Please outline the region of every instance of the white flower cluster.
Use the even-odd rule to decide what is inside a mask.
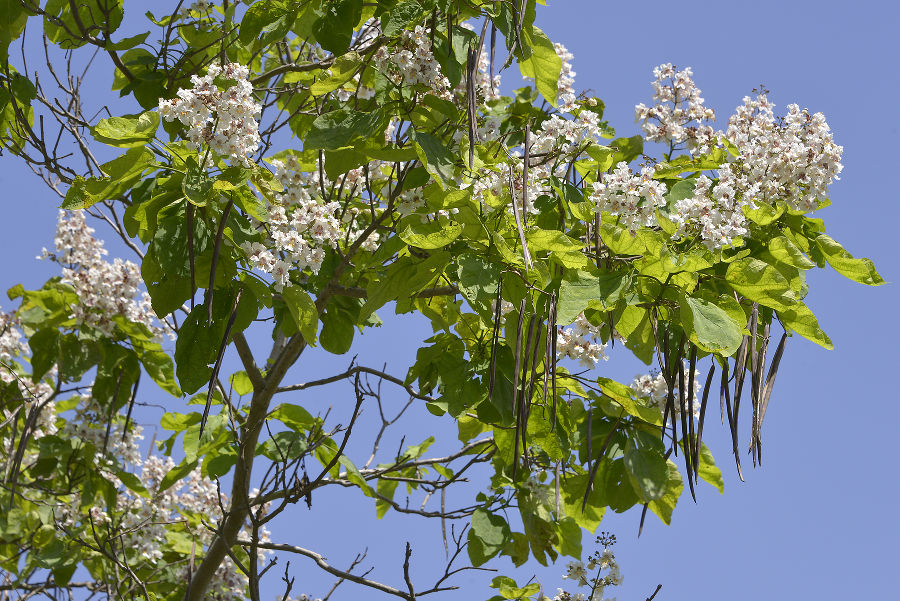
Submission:
[[[191,75],[192,89],[179,89],[175,99],[159,99],[159,112],[166,121],[178,120],[188,128],[188,144],[194,148],[205,146],[217,154],[247,167],[253,163],[249,157],[257,151],[260,140],[258,119],[261,114],[261,105],[254,99],[248,68],[235,63],[230,63],[222,67],[217,64],[211,64],[205,76]],[[234,83],[223,90],[215,82],[218,77]]]
[[[692,71],[689,67],[677,72],[673,64],[666,63],[655,68],[653,85],[655,106],[649,107],[639,103],[635,108],[635,122],[641,122],[646,141],[669,143],[673,145],[684,143],[692,154],[696,152],[708,152],[716,141],[717,133],[706,122],[715,120],[715,113],[712,109],[704,107],[700,89],[692,81]]]
[[[27,346],[23,341],[22,334],[19,328],[19,323],[17,317],[12,313],[8,313],[0,311],[0,363],[0,382],[7,383],[11,382],[16,379],[11,370],[14,366],[11,363],[14,358],[27,354],[28,350]]]
[[[754,99],[746,97],[729,121],[726,136],[738,149],[740,155],[732,168],[735,172],[735,192],[750,202],[771,202],[778,199],[787,203],[790,208],[800,211],[810,211],[818,208],[818,198],[826,196],[828,185],[837,179],[843,167],[841,161],[843,147],[835,144],[829,127],[822,113],[811,114],[796,104],[788,105],[786,117],[780,121],[773,115],[773,106],[764,94]]]
[[[122,425],[117,421],[112,421],[107,432],[108,410],[104,411],[92,397],[85,396],[81,398],[75,410],[74,415],[68,418],[63,430],[67,438],[79,439],[94,446],[98,450],[93,460],[97,464],[103,464],[107,459],[103,452],[103,448],[105,443],[107,454],[129,465],[138,466],[142,463],[138,441],[143,440],[142,427],[138,425],[131,425],[128,431],[123,434]],[[111,473],[107,475],[110,479],[114,478]]]
[[[607,587],[620,585],[623,581],[623,576],[612,549],[608,548],[591,556],[589,561],[586,565],[582,562],[577,560],[568,562],[566,572],[561,578],[576,581],[578,586],[591,586],[590,596],[580,593],[571,593],[558,588],[558,593],[551,601],[615,601],[615,598],[608,598],[604,600],[604,592]],[[609,570],[603,577],[598,572],[596,576],[589,575],[595,570]]]
[[[530,153],[544,153],[556,150],[564,154],[572,153],[581,147],[587,142],[598,142],[600,135],[598,114],[589,110],[581,110],[574,119],[564,119],[557,115],[554,115],[542,123],[541,128],[532,142]]]
[[[570,112],[577,107],[574,86],[576,72],[572,69],[571,60],[575,57],[563,44],[555,43],[554,48],[562,63],[560,75],[558,81],[557,104],[561,112]]]
[[[297,597],[276,596],[276,601],[323,601],[319,598],[314,598],[304,593]]]
[[[70,529],[91,519],[95,523],[110,524],[121,533],[121,543],[136,554],[140,561],[156,566],[162,562],[164,550],[170,547],[169,534],[174,523],[184,523],[184,514],[197,514],[215,528],[217,508],[228,506],[228,499],[223,494],[220,498],[215,482],[202,476],[198,467],[176,485],[160,492],[159,487],[166,474],[176,466],[172,458],[150,455],[142,464],[138,478],[149,494],[147,498],[127,490],[115,475],[102,468],[101,471],[119,490],[113,517],[100,507],[91,507],[85,515],[78,497],[56,508],[56,520],[64,529]],[[230,558],[226,558],[216,571],[208,593],[209,598],[224,601],[244,601],[248,581],[247,576],[241,572]],[[72,433],[100,447],[105,434],[105,427],[95,424],[84,426],[71,426]],[[207,527],[199,526],[189,534],[196,541],[198,553],[212,542],[213,534]],[[126,463],[137,465],[129,460],[139,454],[136,441],[140,436],[139,431],[135,435],[128,437],[122,446],[126,452]],[[268,542],[271,532],[261,527],[259,534],[261,541]],[[172,577],[183,582],[184,573],[168,574],[161,572],[163,578]],[[120,431],[117,436],[110,432],[109,441],[121,439]],[[249,531],[245,530],[238,538],[249,539]],[[266,551],[259,551],[258,561],[263,561]]]
[[[191,5],[182,8],[179,15],[183,17],[188,17],[194,12],[207,13],[211,11],[215,4],[209,0],[196,0]]]
[[[44,379],[36,383],[29,382],[31,376],[17,377],[6,367],[0,365],[0,381],[7,383],[15,380],[20,394],[26,404],[40,408],[31,431],[31,436],[34,440],[57,433],[57,416],[55,403],[52,399],[54,387],[45,380],[55,381],[57,376],[57,368],[55,364],[48,372]],[[19,441],[18,437],[12,435],[11,430],[7,428],[1,430],[0,444],[9,458],[13,456]],[[10,407],[4,407],[0,412],[0,424],[13,417],[15,411]],[[29,463],[34,456],[27,451],[23,459],[25,464]],[[15,365],[9,365],[14,369]]]
[[[358,72],[349,82],[340,87],[337,91],[337,97],[340,102],[346,102],[355,96],[362,100],[371,98],[376,94],[374,89],[360,84],[360,77]]]
[[[139,552],[141,557],[151,564],[155,564],[162,559],[162,549],[167,546],[167,533],[173,522],[183,520],[184,513],[194,513],[202,516],[214,526],[216,510],[219,506],[227,506],[227,499],[224,495],[220,498],[215,483],[208,478],[202,477],[198,468],[189,473],[179,486],[171,487],[164,491],[159,491],[159,486],[164,476],[176,465],[170,457],[149,456],[144,463],[139,478],[150,494],[149,499],[130,493],[120,493],[116,509],[122,520],[120,526],[125,533],[123,543]],[[227,557],[216,571],[208,595],[212,598],[228,601],[244,600],[248,581],[246,575],[239,571],[231,559]],[[197,541],[198,551],[212,542],[213,533],[205,527],[199,527],[191,534]],[[260,539],[268,542],[269,532],[265,529],[260,529]]]
[[[335,202],[325,203],[320,202],[318,168],[311,173],[304,172],[296,158],[292,156],[283,161],[273,161],[277,178],[285,190],[277,197],[281,204],[271,205],[268,212],[267,227],[270,239],[267,244],[256,242],[243,244],[243,248],[252,267],[273,275],[278,290],[288,283],[290,270],[294,265],[301,271],[308,268],[314,273],[318,272],[325,257],[324,247],[336,247],[343,234],[340,222],[335,215],[340,210],[340,204]]]
[[[662,374],[645,374],[636,376],[630,386],[639,396],[648,399],[651,404],[659,408],[661,412],[665,411],[668,387]],[[696,370],[694,374],[693,407],[693,415],[695,419],[699,419],[701,402],[700,395],[700,381],[701,375]],[[688,411],[688,401],[686,396],[681,407],[679,408],[677,386],[674,393],[675,403],[675,415],[680,417],[681,411]],[[688,367],[683,367],[685,386],[690,380],[690,373]]]
[[[748,231],[744,207],[756,208],[760,202],[770,204],[777,200],[783,201],[792,209],[800,211],[815,210],[842,169],[841,158],[843,148],[835,144],[829,127],[821,113],[812,114],[795,104],[787,106],[788,113],[782,120],[775,117],[772,104],[763,93],[754,98],[746,97],[730,119],[726,133],[715,132],[705,121],[715,120],[714,112],[704,106],[690,68],[678,71],[670,64],[662,64],[654,70],[654,107],[636,105],[635,117],[642,125],[646,140],[678,144],[685,143],[690,153],[709,152],[721,135],[737,149],[737,156],[719,169],[717,182],[703,175],[697,179],[692,196],[675,201],[670,217],[678,227],[674,239],[695,235],[711,250],[731,245]],[[644,225],[656,225],[651,218]]]
[[[701,240],[708,248],[713,249],[729,246],[738,238],[747,233],[746,220],[742,208],[750,204],[746,197],[736,193],[736,188],[741,186],[740,178],[736,174],[731,164],[724,164],[719,171],[719,181],[713,185],[713,181],[704,174],[697,178],[692,196],[677,200],[669,217],[678,227],[672,238],[679,239],[687,233],[697,232]]]
[[[406,30],[402,32],[399,45],[393,48],[382,46],[374,52],[374,63],[377,69],[397,85],[423,86],[429,89],[440,98],[452,100],[449,81],[442,73],[438,61],[434,58],[430,36],[431,29],[418,24],[413,31]]]
[[[149,296],[140,290],[142,281],[139,267],[132,262],[117,258],[111,263],[102,259],[107,253],[102,242],[92,236],[94,230],[87,225],[82,211],[60,211],[55,239],[56,254],[51,254],[45,248],[40,256],[58,262],[62,267],[63,282],[73,286],[80,302],[72,308],[74,316],[79,324],[95,328],[110,336],[115,328],[114,318],[120,316],[130,321],[145,325],[157,338],[166,332],[171,333],[164,324],[160,324],[151,306]]]
[[[653,179],[654,168],[645,166],[639,174],[634,173],[625,162],[619,162],[612,173],[602,175],[600,181],[594,183],[591,198],[596,204],[597,210],[618,217],[620,222],[634,235],[640,227],[657,226],[656,210],[665,206],[665,185]]]
[[[601,328],[591,325],[582,313],[576,318],[571,327],[559,329],[557,335],[557,359],[566,357],[580,361],[583,366],[589,369],[594,367],[600,359],[609,360],[604,351],[607,347],[606,343],[598,342]]]

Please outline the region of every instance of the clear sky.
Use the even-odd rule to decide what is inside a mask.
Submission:
[[[897,318],[898,230],[897,155],[900,142],[895,107],[900,91],[898,72],[900,9],[892,2],[769,1],[739,2],[703,1],[619,3],[578,0],[551,0],[549,7],[539,7],[537,25],[575,54],[576,88],[593,90],[606,102],[606,117],[622,136],[639,133],[632,116],[635,103],[650,103],[652,68],[663,61],[690,67],[708,105],[718,110],[720,128],[745,94],[764,83],[778,112],[791,102],[824,114],[844,152],[842,180],[832,185],[832,206],[822,211],[829,233],[855,255],[872,257],[888,285],[867,289],[826,270],[811,273],[808,302],[837,349],[830,352],[797,337],[790,339],[763,429],[763,468],[745,468],[746,484],[737,479],[725,430],[712,420],[705,437],[726,477],[725,495],[701,484],[696,506],[685,493],[668,528],[650,514],[641,539],[636,538],[640,509],[609,517],[600,527],[618,535],[617,554],[626,582],[614,592],[620,600],[644,599],[661,583],[660,600],[858,599],[886,599],[896,595],[900,522],[896,509],[900,495],[897,386],[891,381],[900,360]],[[345,502],[344,490],[318,496],[310,513],[303,507],[272,538],[320,550],[341,567],[366,546],[378,577],[389,583],[400,583],[404,540],[413,542],[413,565],[424,580],[443,558],[439,524],[391,516],[376,524],[371,501]],[[20,162],[4,156],[0,161],[4,221],[0,225],[0,286],[38,286],[52,271],[34,259],[43,246],[51,246],[57,200]],[[296,370],[298,380],[344,368],[356,352],[360,362],[403,375],[428,328],[424,323],[382,314],[386,326],[364,335],[348,356],[313,359]],[[414,406],[415,415],[403,423],[412,444],[432,433],[452,437],[434,450],[451,448],[454,436],[447,423]],[[296,591],[324,595],[332,580],[321,578],[310,561],[292,559]],[[350,400],[348,387],[297,398],[312,410],[334,405],[337,411]],[[601,371],[627,382],[642,368],[616,350]],[[516,572],[524,581],[535,571],[553,592],[563,566],[545,569],[530,564]],[[381,598],[345,584],[332,599]],[[434,597],[479,599],[491,596],[484,587]],[[518,84],[519,73],[512,68],[504,73],[505,86]],[[406,399],[392,392],[384,398],[398,406]],[[503,558],[496,567],[513,567]]]

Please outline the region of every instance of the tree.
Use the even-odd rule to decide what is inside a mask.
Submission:
[[[762,458],[760,431],[787,338],[795,333],[828,347],[832,345],[805,304],[807,270],[828,265],[861,284],[883,283],[870,261],[849,255],[809,213],[828,204],[826,188],[840,171],[840,153],[822,116],[793,106],[776,118],[763,90],[716,132],[689,71],[660,65],[653,107],[637,106],[644,137],[616,138],[599,99],[574,93],[569,54],[534,25],[535,3],[314,1],[196,4],[159,18],[148,13],[150,31],[130,36],[121,1],[49,2],[43,7],[28,1],[3,3],[3,146],[31,166],[63,200],[53,260],[62,272],[39,290],[9,289],[19,308],[2,318],[4,484],[9,510],[1,520],[6,590],[53,596],[60,587],[118,598],[256,598],[275,557],[303,556],[336,577],[410,600],[451,587],[458,570],[517,565],[582,556],[582,530],[596,531],[604,511],[641,507],[668,522],[686,483],[691,495],[700,478],[720,487],[722,479],[701,439],[710,395],[719,392],[740,469],[739,415],[743,399],[753,463]],[[349,568],[332,565],[317,552],[271,534],[279,521],[337,485],[371,498],[378,518],[392,511],[446,523],[447,571],[432,583],[419,579],[407,544],[401,581],[383,582],[366,575],[359,560]],[[381,323],[375,312],[392,303],[398,313],[420,312],[434,327],[405,376],[364,364],[298,384],[289,371],[313,353],[347,353],[357,332]],[[457,421],[461,444],[453,454],[429,455],[430,439],[390,452],[377,443],[395,420],[381,402],[381,385],[402,387],[412,404]],[[143,460],[132,418],[142,377],[172,396],[159,423],[173,434]],[[107,60],[124,103],[117,115],[99,119],[85,108],[78,74],[94,53]],[[571,358],[591,369],[615,341],[658,370],[627,385],[572,366]],[[343,416],[320,413],[286,395],[349,381],[355,394],[336,403]],[[108,262],[86,219],[107,224],[139,262]],[[46,65],[36,70],[11,44],[42,24],[47,43]],[[609,538],[603,535],[590,595],[619,580]],[[364,407],[381,418],[370,454],[351,452]],[[492,582],[500,598],[541,597],[541,586],[500,575]],[[503,97],[497,78],[513,61],[535,84]],[[440,502],[472,473],[478,487],[460,507]],[[568,575],[579,585],[591,579],[582,563],[570,563]],[[230,351],[242,362],[237,373],[222,372]],[[283,596],[296,595],[292,573],[285,570]],[[657,160],[645,154],[644,142],[662,143]]]

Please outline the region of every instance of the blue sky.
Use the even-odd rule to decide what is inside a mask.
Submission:
[[[724,428],[710,421],[704,435],[725,475],[725,495],[701,484],[696,506],[685,493],[668,528],[650,515],[641,537],[636,538],[640,510],[609,516],[600,527],[618,535],[617,556],[626,580],[614,593],[621,599],[644,599],[661,583],[660,600],[714,600],[888,598],[894,587],[900,522],[894,509],[900,492],[896,426],[900,421],[895,383],[900,335],[894,310],[900,303],[895,283],[900,266],[896,244],[900,216],[895,180],[900,133],[894,112],[900,81],[892,64],[900,54],[896,35],[900,12],[894,3],[863,1],[844,3],[798,1],[635,3],[557,0],[538,10],[538,26],[575,54],[576,88],[591,89],[606,102],[606,117],[622,136],[639,133],[632,117],[635,103],[650,103],[652,68],[663,61],[690,67],[708,105],[718,110],[720,128],[751,88],[764,83],[779,111],[791,102],[824,113],[844,153],[842,177],[832,187],[832,205],[821,212],[831,235],[857,256],[872,257],[888,285],[870,289],[823,270],[811,273],[808,303],[837,348],[830,352],[797,337],[790,339],[763,429],[763,468],[745,470],[746,484],[737,479]],[[346,502],[343,490],[318,496],[310,513],[303,506],[273,538],[322,551],[341,567],[367,545],[379,579],[400,584],[404,541],[412,540],[415,573],[425,581],[443,558],[439,525],[391,515],[375,524],[372,502]],[[51,244],[58,199],[20,163],[6,156],[0,159],[0,185],[4,191],[0,283],[4,289],[19,282],[38,287],[53,271],[33,257]],[[305,357],[294,373],[298,381],[343,369],[356,352],[360,362],[403,376],[428,328],[423,322],[383,314],[386,327],[368,332],[346,357]],[[414,406],[414,414],[399,424],[413,444],[431,434],[452,438],[434,449],[451,449],[454,436],[449,424]],[[306,559],[290,561],[298,582],[294,591],[323,595],[330,585]],[[349,386],[290,398],[313,410],[334,405],[337,412],[349,402]],[[600,368],[608,376],[628,381],[643,367],[621,354],[618,347]],[[521,582],[536,572],[552,592],[561,583],[562,566],[545,569],[530,564],[515,573]],[[369,599],[377,596],[344,584],[332,599]],[[434,598],[488,598],[484,587]],[[515,68],[504,72],[505,85],[519,85]],[[391,390],[384,399],[398,407],[406,399]],[[504,558],[495,567],[512,568]]]

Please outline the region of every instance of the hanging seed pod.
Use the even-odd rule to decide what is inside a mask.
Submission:
[[[712,360],[709,372],[707,376],[702,398],[699,419],[693,464],[695,468],[694,476],[696,481],[699,476],[699,456],[702,443],[702,437],[706,410],[708,399],[715,370],[715,360]]]
[[[243,288],[239,288],[235,296],[232,308],[218,352],[210,379],[205,407],[201,419],[198,437],[202,438],[203,431],[207,420],[215,387],[219,372],[232,328],[236,319],[238,307],[243,292]]]
[[[496,355],[499,336],[500,324],[502,317],[502,277],[498,277],[498,282],[494,310],[492,328],[491,347],[491,351],[489,367],[489,374],[488,397],[489,401],[493,401],[493,392],[495,383],[496,369]]]

